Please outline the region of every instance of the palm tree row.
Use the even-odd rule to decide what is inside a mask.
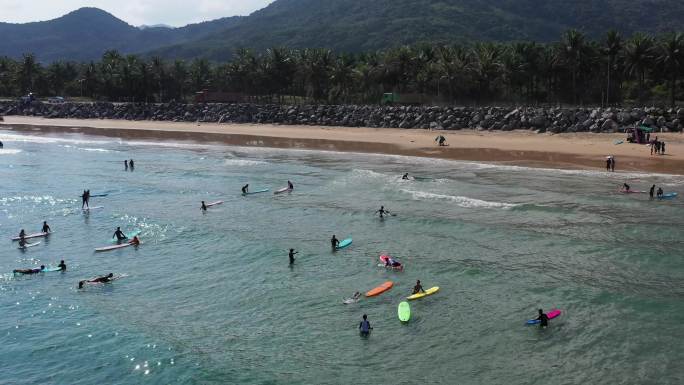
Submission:
[[[236,93],[259,102],[360,103],[378,103],[384,93],[420,95],[423,100],[436,103],[560,103],[613,105],[628,102],[636,103],[655,102],[674,105],[682,90],[680,74],[684,72],[684,34],[672,33],[656,37],[640,34],[625,38],[611,30],[602,40],[591,40],[577,30],[568,30],[556,43],[542,44],[531,42],[497,43],[477,43],[470,45],[420,45],[399,47],[377,52],[357,54],[337,54],[327,49],[300,49],[274,48],[260,54],[241,48],[228,63],[211,63],[205,59],[166,61],[158,57],[146,58],[107,51],[98,63],[56,62],[42,66],[30,53],[17,61],[0,57],[0,96],[17,96],[31,91],[39,95],[82,96],[98,100],[144,102],[186,101],[197,91],[206,90]]]

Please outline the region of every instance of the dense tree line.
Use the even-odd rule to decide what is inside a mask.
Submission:
[[[167,61],[158,57],[146,58],[107,51],[98,63],[56,62],[42,66],[30,53],[17,61],[0,57],[0,96],[20,96],[30,91],[40,96],[58,95],[114,101],[159,102],[188,100],[195,91],[206,90],[240,93],[257,102],[379,103],[383,93],[422,95],[423,101],[435,103],[558,103],[614,105],[628,102],[639,104],[655,102],[673,106],[682,92],[680,74],[684,73],[684,34],[673,33],[655,37],[639,33],[627,38],[612,30],[601,41],[592,41],[576,30],[568,30],[557,43],[541,44],[530,42],[502,43],[475,43],[471,45],[415,45],[362,54],[337,54],[327,49],[300,49],[274,48],[258,54],[245,48],[238,50],[229,63],[212,63],[204,59]]]

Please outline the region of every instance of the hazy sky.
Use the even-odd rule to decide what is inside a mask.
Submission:
[[[77,0],[0,0],[0,22],[20,23],[52,19],[82,7],[95,7],[100,8],[133,25],[151,24],[166,24],[176,26],[233,15],[246,15],[271,3],[274,0],[93,0],[89,1]]]

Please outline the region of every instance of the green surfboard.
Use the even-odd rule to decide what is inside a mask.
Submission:
[[[398,317],[401,322],[408,322],[410,318],[411,314],[410,306],[409,303],[404,301],[399,304],[398,309]]]

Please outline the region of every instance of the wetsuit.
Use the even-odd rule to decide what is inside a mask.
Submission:
[[[206,211],[207,209],[207,207],[204,201],[203,203],[202,201],[201,210]]]
[[[660,197],[662,197],[664,193],[662,189],[663,188],[659,188],[657,192],[657,196]]]
[[[36,274],[42,272],[42,269],[17,269],[13,271],[13,273],[28,274]]]
[[[42,232],[45,233],[47,233],[51,231],[50,226],[45,223],[42,228]]]
[[[339,245],[339,240],[334,237],[331,240],[331,245],[333,249],[336,249]]]
[[[288,189],[293,190],[294,188],[293,184],[289,181],[288,182]]]
[[[651,198],[655,197],[654,196],[655,185],[654,185],[650,188],[649,193]]]
[[[548,325],[549,318],[548,318],[547,314],[543,313],[536,319],[540,321],[540,327],[547,327]]]
[[[624,183],[623,186],[624,190],[626,191],[630,191],[630,186],[628,184]]]
[[[413,292],[413,294],[418,294],[416,293],[424,292],[422,285],[418,284],[414,287]]]
[[[63,261],[56,267],[58,267],[62,270],[60,271],[66,271],[67,267],[66,265]]]
[[[368,336],[370,333],[371,326],[368,320],[362,320],[360,323],[359,327],[361,335],[366,336]]]
[[[409,179],[408,174],[407,172],[406,174],[404,174],[402,178],[403,180],[407,180]]]
[[[121,230],[117,230],[114,234],[115,237],[120,241],[128,238]]]
[[[242,193],[245,194],[248,192],[248,185],[246,185],[242,187]]]
[[[298,253],[297,252],[291,251],[289,253],[289,263],[292,264],[293,264],[295,260],[294,255]]]

